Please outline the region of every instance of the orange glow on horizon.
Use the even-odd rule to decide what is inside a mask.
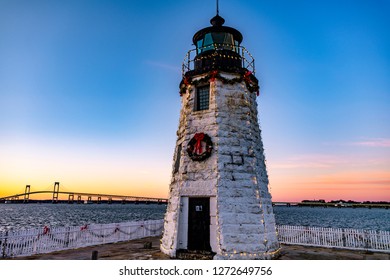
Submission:
[[[271,192],[273,197],[273,201],[297,202],[306,199],[312,200],[325,199],[326,201],[339,199],[361,201],[390,201],[390,172],[363,171],[365,172],[343,172],[325,175],[302,176],[296,175],[292,175],[279,178],[275,176],[271,177],[272,187]]]
[[[2,152],[8,160],[0,159],[0,197],[23,193],[27,184],[31,185],[31,191],[46,190],[52,190],[55,181],[60,181],[60,190],[65,191],[164,198],[168,196],[171,173],[171,156],[157,159],[153,151],[144,147],[138,151],[121,149],[121,147],[112,147],[105,149],[93,146],[61,151],[56,146],[44,146],[38,143],[33,148],[20,144],[11,143],[6,145]],[[268,167],[270,184],[269,188],[274,201],[300,201],[306,199],[318,199],[333,200],[340,199],[362,201],[390,201],[390,181],[389,160],[385,153],[375,158],[361,156],[316,155],[300,155],[275,163],[271,161]],[[53,158],[61,159],[53,161]]]

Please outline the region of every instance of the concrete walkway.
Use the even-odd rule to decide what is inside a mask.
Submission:
[[[93,250],[98,252],[98,259],[105,260],[155,260],[170,259],[169,257],[161,253],[159,249],[160,241],[160,237],[148,237],[148,238],[108,244],[92,246],[83,248],[67,250],[44,254],[15,258],[13,259],[36,260],[87,260],[91,259]],[[282,250],[279,259],[284,260],[390,260],[390,253],[369,252],[363,251],[316,247],[293,245],[286,245],[282,244]],[[152,249],[145,249],[144,244],[150,242],[152,243]]]

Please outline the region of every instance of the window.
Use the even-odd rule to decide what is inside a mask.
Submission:
[[[201,53],[203,50],[203,39],[202,39],[198,41],[197,42],[197,54]]]
[[[198,87],[196,92],[195,105],[195,111],[205,110],[209,109],[209,92],[210,88],[208,84],[207,86]]]
[[[203,52],[205,51],[214,49],[212,36],[211,35],[209,32],[208,34],[206,34],[204,38],[203,47],[204,47],[202,51]]]
[[[232,34],[224,32],[211,32],[213,33],[209,33],[205,34],[203,38],[197,41],[197,54],[200,54],[206,51],[217,49],[233,50],[234,51],[238,53],[238,48],[239,44],[237,40],[234,40],[234,38]]]

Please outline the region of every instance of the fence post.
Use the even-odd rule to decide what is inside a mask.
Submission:
[[[99,251],[95,250],[93,252],[92,250],[91,260],[97,260],[98,258],[98,252]]]
[[[5,258],[5,248],[7,240],[8,232],[7,230],[5,234],[5,238],[2,242],[1,240],[0,242],[2,253],[2,258]]]
[[[69,247],[70,233],[70,227],[69,225],[66,229],[65,236],[66,237],[65,240],[65,247],[67,248]]]
[[[367,230],[362,231],[364,232],[363,239],[364,237],[365,248],[366,250],[370,248],[369,244],[369,240],[367,232]]]
[[[9,233],[8,229],[5,233],[5,237],[2,245],[2,258],[5,258],[6,256],[6,249],[8,238]]]
[[[346,247],[346,242],[345,229],[344,228],[340,230],[342,230],[342,239],[343,247]]]

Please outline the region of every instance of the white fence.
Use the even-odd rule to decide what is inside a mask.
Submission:
[[[107,224],[96,224],[81,226],[50,228],[46,227],[39,229],[33,229],[17,231],[0,232],[0,258],[10,258],[20,256],[27,256],[37,254],[77,248],[101,244],[118,242],[152,236],[160,236],[163,229],[164,220],[148,220],[150,221],[130,222]],[[279,242],[287,244],[295,244],[300,245],[364,250],[373,251],[390,252],[390,232],[386,231],[361,230],[353,229],[340,229],[296,226],[278,225],[277,228]]]
[[[50,228],[46,227],[39,229],[32,229],[16,231],[0,232],[0,257],[5,258],[10,258],[18,256],[26,256],[68,249],[72,249],[94,245],[124,241],[152,236],[161,236],[164,220],[150,220],[148,221],[130,222],[107,224],[94,224],[81,226],[64,227]]]
[[[357,229],[345,229],[323,228],[314,227],[294,226],[281,225],[277,226],[278,238],[281,243],[302,245],[309,246],[329,247],[373,251],[390,252],[390,231],[361,230]]]

